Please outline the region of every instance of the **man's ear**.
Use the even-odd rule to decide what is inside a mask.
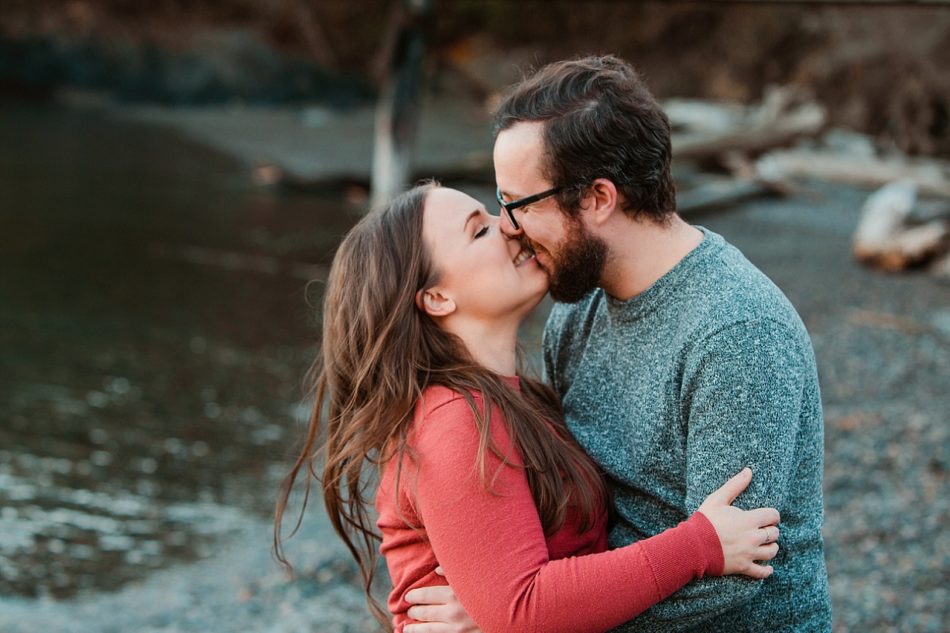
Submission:
[[[603,225],[613,214],[618,208],[619,197],[616,186],[611,180],[604,178],[598,178],[593,181],[588,188],[584,209],[585,215],[594,226]]]
[[[418,291],[416,295],[416,303],[418,308],[433,317],[443,317],[453,313],[456,309],[456,305],[454,301],[443,294],[435,287]]]

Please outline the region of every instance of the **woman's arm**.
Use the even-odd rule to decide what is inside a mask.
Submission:
[[[478,434],[468,404],[461,398],[444,403],[421,421],[414,437],[417,472],[409,490],[435,555],[464,608],[485,632],[501,631],[589,632],[605,631],[635,616],[697,577],[723,572],[722,550],[715,529],[700,512],[678,526],[633,545],[602,553],[550,561],[545,536],[521,464],[496,410],[493,414],[492,439],[514,466],[503,466],[500,458],[488,452],[486,467],[492,491],[486,490],[476,465]]]

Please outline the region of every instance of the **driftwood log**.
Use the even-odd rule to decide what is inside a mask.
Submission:
[[[940,277],[950,278],[950,252],[937,258],[930,266],[930,271],[934,274]]]
[[[759,180],[737,179],[723,177],[710,180],[689,188],[677,194],[677,212],[686,215],[703,210],[726,207],[752,198],[776,193],[776,189],[768,183]]]
[[[905,157],[881,158],[875,156],[859,155],[831,150],[799,149],[773,151],[761,157],[756,163],[757,171],[771,179],[782,179],[800,177],[810,177],[860,186],[879,187],[895,181],[908,181],[914,183],[921,194],[942,197],[950,197],[950,166],[943,162],[932,159],[915,161]]]
[[[898,271],[924,263],[947,250],[950,233],[950,223],[943,219],[937,219],[915,226],[909,225],[908,220],[916,202],[918,186],[910,181],[897,181],[887,185],[872,194],[865,203],[858,226],[853,238],[852,251],[855,258],[863,263],[889,271]]]
[[[677,160],[704,160],[718,158],[725,154],[739,152],[756,155],[775,148],[788,145],[801,138],[815,136],[823,129],[827,120],[826,110],[812,101],[805,100],[791,89],[774,88],[768,92],[760,105],[745,108],[734,105],[719,105],[706,102],[673,101],[665,106],[674,129],[672,140],[673,154]]]

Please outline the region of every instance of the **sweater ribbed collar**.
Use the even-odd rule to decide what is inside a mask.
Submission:
[[[725,243],[721,236],[701,226],[694,226],[703,233],[705,239],[647,289],[628,300],[622,300],[612,297],[601,289],[605,297],[608,319],[613,322],[630,322],[641,319],[661,305],[666,299],[680,287],[681,280],[687,277],[695,266],[711,255],[721,250]]]

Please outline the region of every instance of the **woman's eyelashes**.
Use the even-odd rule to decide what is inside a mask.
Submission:
[[[477,231],[474,236],[476,240],[481,237],[482,237],[488,233],[489,227],[488,225],[484,225],[482,228]]]

